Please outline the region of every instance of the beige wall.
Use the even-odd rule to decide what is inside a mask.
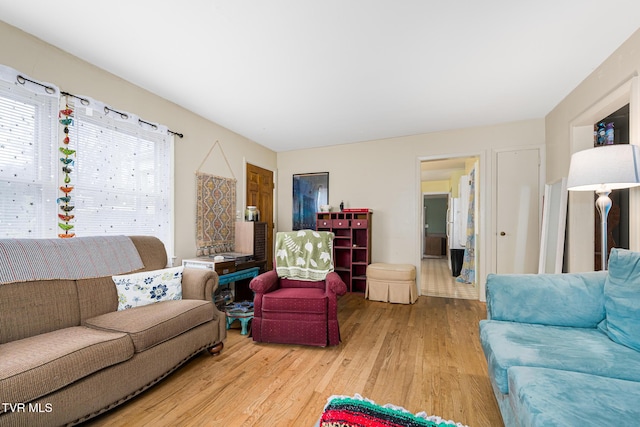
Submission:
[[[299,150],[278,153],[278,176],[277,185],[279,189],[277,230],[290,230],[292,226],[292,175],[297,173],[320,172],[330,172],[329,203],[336,208],[343,199],[347,207],[365,207],[373,209],[373,262],[410,263],[418,266],[420,262],[421,205],[421,190],[419,160],[476,155],[481,155],[481,194],[483,201],[481,208],[481,232],[488,237],[491,232],[491,189],[494,185],[491,171],[496,150],[528,146],[544,146],[544,121],[540,119],[491,126],[394,138],[322,148]],[[481,250],[487,255],[484,260],[491,265],[490,245]],[[488,270],[487,266],[479,276],[482,283]],[[483,239],[488,246],[491,239]]]
[[[215,148],[200,170],[216,175],[237,178],[237,209],[242,212],[243,206],[245,161],[272,170],[276,170],[276,154],[272,151],[151,93],[121,79],[0,21],[0,63],[22,72],[35,79],[52,83],[70,93],[89,96],[106,103],[117,109],[135,113],[145,120],[164,124],[174,131],[184,133],[184,139],[175,138],[175,254],[179,263],[181,259],[195,256],[195,173],[215,141],[219,140],[233,171],[224,162],[219,146]]]
[[[421,181],[421,193],[447,193],[451,191],[451,180],[444,180],[442,181]]]
[[[473,164],[468,169],[466,166],[464,171],[457,171],[453,173],[450,178],[450,183],[451,193],[452,197],[456,198],[460,197],[459,192],[459,186],[460,178],[471,171]]]
[[[570,139],[571,125],[582,114],[627,81],[634,75],[638,75],[640,68],[640,30],[638,30],[617,50],[579,85],[548,114],[545,119],[546,146],[547,154],[547,181],[552,181],[567,175],[571,153]],[[638,110],[631,114],[639,115]]]
[[[630,103],[630,143],[640,144],[640,88],[638,82],[638,75],[640,71],[640,30],[638,30],[618,49],[579,85],[546,116],[545,123],[547,162],[546,182],[552,182],[568,174],[571,153],[593,146],[593,123],[611,113],[626,103]],[[568,253],[569,271],[587,271],[593,269],[593,194],[569,191],[568,244]],[[630,249],[640,250],[640,225],[637,220],[640,209],[640,190],[634,188],[630,194]]]

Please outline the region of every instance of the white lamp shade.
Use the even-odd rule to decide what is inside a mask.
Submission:
[[[567,182],[567,190],[578,191],[595,191],[601,188],[606,188],[610,190],[640,186],[640,172],[638,163],[640,159],[640,150],[638,146],[629,144],[621,144],[597,147],[572,154]]]

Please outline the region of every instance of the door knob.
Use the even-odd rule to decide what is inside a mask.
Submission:
[[[503,230],[501,233],[500,231],[500,236],[505,236],[506,234]]]

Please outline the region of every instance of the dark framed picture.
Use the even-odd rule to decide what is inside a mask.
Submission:
[[[317,173],[293,174],[293,230],[312,229],[316,229],[316,213],[320,211],[320,207],[328,204],[329,196],[329,172],[320,172]]]

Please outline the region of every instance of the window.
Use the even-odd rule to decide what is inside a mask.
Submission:
[[[59,151],[63,134],[58,122],[58,111],[66,106],[60,107],[60,92],[54,85],[35,82],[7,66],[0,65],[0,238],[53,238],[63,232],[59,226],[58,214],[62,213],[57,202],[64,195],[58,187],[65,186],[63,166],[71,169],[69,186],[74,186],[68,206],[73,206],[74,219],[69,222],[77,236],[114,234],[129,235],[152,235],[162,239],[169,255],[173,253],[173,230],[172,207],[173,203],[172,168],[173,138],[166,127],[143,121],[133,114],[118,112],[94,100],[69,96],[62,98],[74,110],[73,125],[69,126],[69,148],[77,151],[64,163],[59,160],[66,157]]]
[[[78,236],[111,234],[128,235],[154,235],[164,242],[168,254],[172,254],[172,162],[173,138],[163,126],[148,123],[129,113],[120,113],[95,100],[69,97],[69,105],[74,111],[74,125],[70,127],[70,148],[77,150],[70,182],[74,187],[72,198],[75,209],[74,230]]]
[[[57,88],[48,84],[49,92],[43,86],[26,79],[13,69],[0,65],[0,238],[55,237],[57,232],[56,217],[56,168],[57,114],[59,94]]]

